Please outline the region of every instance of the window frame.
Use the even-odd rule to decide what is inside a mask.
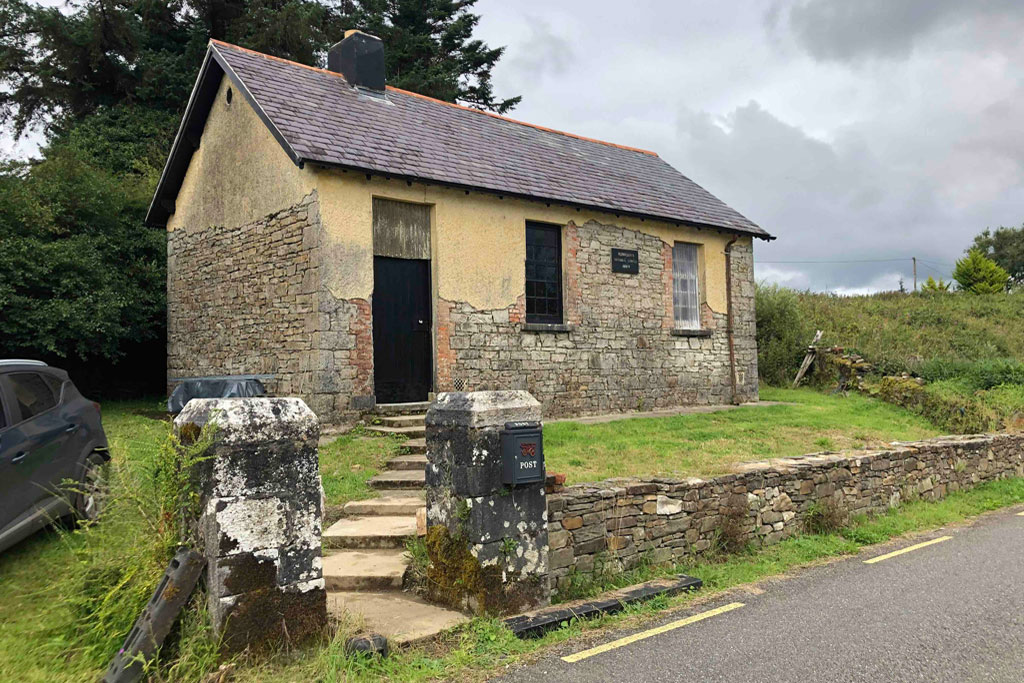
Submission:
[[[701,269],[702,256],[701,251],[702,245],[698,243],[682,241],[674,241],[672,251],[672,293],[673,329],[683,331],[700,331],[704,328],[701,313],[701,305],[703,301],[702,288],[703,279]],[[693,318],[681,320],[679,315],[680,307],[678,299],[681,293],[677,289],[677,266],[681,265],[681,259],[677,258],[677,250],[681,247],[692,248],[693,252],[692,268],[693,272],[693,289],[688,294],[694,302],[693,313]]]
[[[525,250],[524,267],[525,323],[529,325],[564,325],[565,308],[564,303],[562,225],[526,220],[524,235]],[[530,231],[545,232],[555,235],[554,246],[556,250],[554,261],[530,260]],[[554,281],[547,279],[529,278],[529,273],[531,262],[535,265],[541,265],[547,267],[554,266],[556,277]],[[557,314],[530,312],[530,304],[531,300],[543,299],[549,302],[553,301],[557,303]],[[536,283],[549,284],[553,282],[556,286],[556,294],[553,298],[548,296],[540,297],[529,293],[531,282]]]

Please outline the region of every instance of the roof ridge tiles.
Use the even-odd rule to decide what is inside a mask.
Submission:
[[[595,143],[628,151],[636,152],[660,158],[656,152],[636,147],[629,146],[602,140],[547,127],[500,115],[495,113],[469,107],[391,86],[386,86],[387,90],[403,94],[455,108],[543,131],[561,135],[587,142]],[[210,44],[234,49],[267,59],[325,74],[345,80],[343,75],[336,72],[268,54],[223,41],[210,38]]]

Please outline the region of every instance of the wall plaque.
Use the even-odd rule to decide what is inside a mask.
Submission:
[[[612,248],[611,252],[612,258],[612,272],[630,274],[639,274],[639,269],[638,250],[632,250]]]

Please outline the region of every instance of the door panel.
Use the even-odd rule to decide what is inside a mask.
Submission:
[[[15,419],[21,420],[4,434],[7,440],[10,460],[7,467],[21,483],[12,497],[23,510],[54,496],[65,474],[64,451],[71,435],[66,429],[68,424],[61,414],[61,408],[56,405],[57,397],[39,373],[11,373],[5,377]]]
[[[374,257],[374,289],[372,307],[374,355],[374,380],[377,403],[426,401],[432,385],[432,372],[431,313],[429,260],[422,260]]]

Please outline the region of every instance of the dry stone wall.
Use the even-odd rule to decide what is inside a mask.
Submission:
[[[513,307],[481,311],[464,302],[440,302],[438,314],[438,390],[526,389],[542,402],[547,416],[577,415],[695,404],[729,403],[731,399],[726,316],[704,307],[703,324],[708,336],[679,336],[673,332],[671,277],[671,246],[658,237],[591,221],[582,226],[568,225],[565,230],[565,332],[534,332],[526,325],[522,297]],[[735,243],[732,256],[734,320],[739,399],[757,400],[757,382],[752,248],[749,241]],[[635,275],[610,272],[611,248],[638,250],[640,271]]]
[[[809,510],[816,503],[833,505],[850,514],[880,513],[910,498],[938,499],[950,492],[967,489],[986,481],[1024,475],[1024,434],[995,434],[936,438],[919,442],[896,444],[886,451],[815,455],[744,464],[741,472],[708,480],[690,479],[615,480],[566,487],[552,492],[548,497],[550,582],[554,591],[567,586],[573,574],[591,575],[602,571],[617,571],[634,567],[643,556],[656,563],[668,563],[710,549],[728,526],[743,539],[766,544],[775,543],[801,530]]]

